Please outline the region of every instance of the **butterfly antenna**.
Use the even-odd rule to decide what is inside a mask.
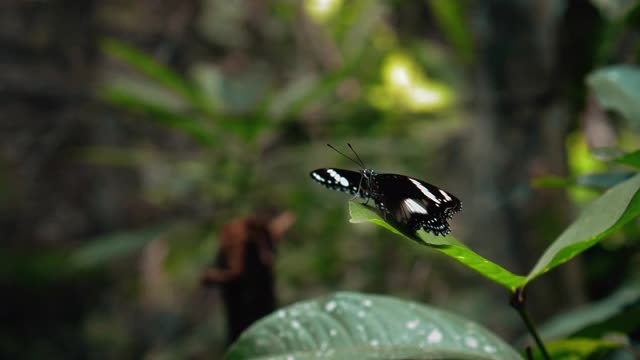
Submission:
[[[352,151],[360,162],[362,168],[366,168],[365,164],[364,163],[359,156],[355,151],[351,144],[349,143],[347,143],[347,144]]]
[[[331,145],[329,144],[326,145],[338,153],[355,163],[359,166],[363,168],[362,164],[356,161],[350,157],[341,152]],[[356,155],[357,157],[357,154]]]

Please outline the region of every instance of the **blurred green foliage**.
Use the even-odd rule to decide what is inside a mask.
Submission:
[[[215,292],[203,292],[196,281],[201,270],[215,257],[220,226],[233,218],[248,215],[260,207],[273,205],[295,211],[299,219],[281,246],[276,266],[279,301],[285,304],[343,288],[391,294],[427,301],[490,324],[510,338],[522,328],[476,277],[431,249],[408,241],[397,241],[373,226],[350,226],[345,198],[314,186],[306,174],[313,168],[327,166],[354,168],[351,164],[324,147],[324,142],[353,143],[369,166],[392,172],[427,175],[438,183],[459,167],[457,174],[468,174],[468,164],[453,162],[467,145],[464,136],[484,136],[467,130],[482,108],[475,103],[487,94],[474,94],[483,55],[476,52],[483,42],[478,3],[463,0],[418,2],[364,0],[342,1],[272,1],[253,9],[246,1],[202,0],[183,38],[173,33],[157,43],[114,32],[99,36],[100,61],[95,92],[103,107],[92,118],[92,131],[108,138],[107,129],[120,129],[116,141],[98,141],[75,152],[73,158],[98,169],[124,170],[133,189],[122,196],[137,204],[141,219],[128,228],[114,228],[106,219],[93,230],[101,235],[84,239],[71,238],[60,248],[19,249],[0,254],[0,273],[26,287],[55,291],[55,284],[66,281],[102,291],[88,306],[80,336],[92,357],[113,358],[148,357],[158,358],[211,357],[223,353],[223,310]],[[453,238],[423,238],[419,239],[511,291],[583,252],[587,269],[581,278],[589,289],[597,275],[608,279],[613,268],[625,284],[638,263],[638,128],[640,96],[638,57],[627,54],[638,47],[630,30],[637,26],[638,1],[592,1],[600,16],[589,65],[594,71],[570,85],[590,93],[611,119],[619,140],[606,159],[597,156],[576,114],[571,114],[573,133],[564,138],[569,175],[552,174],[534,179],[534,185],[568,190],[587,189],[587,195],[571,196],[571,202],[583,212],[549,248],[527,278],[516,275],[481,256]],[[567,312],[562,339],[549,347],[553,353],[584,357],[620,346],[603,338],[609,330],[620,330],[617,320],[636,314],[637,297],[622,304],[617,294],[587,307],[582,316]],[[13,192],[22,185],[11,181],[11,165],[0,164],[0,211],[24,200]],[[367,208],[351,203],[352,221],[370,221],[394,231]],[[531,11],[549,10],[561,17],[571,3],[559,0],[548,8],[533,6]],[[130,3],[123,20],[107,10],[101,17],[137,22]],[[470,235],[488,248],[494,245],[480,234]],[[470,180],[462,175],[457,187],[464,189]],[[589,331],[602,313],[597,333]],[[638,332],[636,323],[620,331]],[[624,56],[629,64],[612,65]],[[147,31],[154,24],[134,24]]]
[[[124,76],[107,76],[99,94],[105,101],[132,111],[157,124],[187,136],[195,144],[175,153],[156,146],[129,149],[101,148],[88,149],[83,156],[90,161],[112,166],[128,166],[143,170],[146,196],[158,205],[171,206],[189,201],[192,207],[210,209],[190,221],[200,229],[208,222],[214,229],[228,218],[249,212],[262,203],[276,202],[294,210],[300,218],[279,260],[280,290],[285,302],[302,296],[291,292],[292,287],[309,288],[319,281],[333,283],[348,280],[341,275],[343,268],[357,264],[366,269],[384,267],[374,272],[362,271],[359,287],[384,291],[373,274],[381,274],[393,264],[367,259],[370,245],[344,240],[346,223],[339,201],[333,205],[321,200],[325,194],[300,186],[309,166],[321,166],[329,153],[304,144],[309,138],[349,138],[368,159],[374,154],[379,167],[390,163],[390,157],[382,149],[393,146],[395,158],[407,159],[398,171],[415,169],[421,161],[410,148],[412,141],[431,145],[431,152],[459,129],[458,112],[454,106],[465,96],[462,69],[476,60],[467,21],[469,4],[463,1],[431,2],[428,7],[451,48],[446,50],[434,42],[415,39],[400,39],[395,31],[379,20],[390,10],[387,4],[375,1],[333,2],[305,2],[306,19],[299,35],[307,38],[315,58],[265,59],[247,65],[195,63],[181,75],[140,50],[110,38],[102,42],[103,52],[133,70]],[[593,161],[585,144],[576,134],[574,144],[568,143],[574,177],[538,179],[538,186],[594,186],[603,190],[622,182],[586,208],[576,222],[549,249],[527,279],[530,280],[577,255],[638,215],[635,197],[637,176],[609,173],[598,176],[584,173],[606,170],[605,164]],[[638,89],[632,79],[638,71],[631,66],[595,71],[586,81],[602,104],[633,120]],[[422,240],[512,290],[528,281],[481,257],[451,238]],[[245,46],[248,39],[238,23],[240,9],[231,7],[218,14],[211,14],[210,24],[200,24],[202,31],[230,47]],[[186,237],[171,242],[165,263],[170,273],[193,273],[207,261],[201,250],[212,248],[210,240],[201,236],[187,252],[179,250]],[[122,237],[117,235],[75,253],[76,260],[87,263],[102,261],[125,251],[137,251],[150,240],[145,235],[120,247]],[[273,4],[276,21],[290,27],[301,13],[290,2]],[[359,214],[367,209],[351,203],[352,221],[370,220],[375,214]],[[411,258],[412,249],[394,244],[403,254],[398,259]],[[284,38],[274,34],[275,46],[282,46]],[[607,8],[608,13],[619,19],[622,13]],[[239,35],[222,40],[221,32]],[[223,66],[243,66],[241,73]],[[366,239],[377,233],[364,229]],[[352,134],[368,138],[364,142]],[[605,218],[591,213],[612,215]],[[99,252],[103,258],[90,255]]]
[[[274,25],[270,47],[290,46],[291,39],[278,32],[277,28],[305,21],[299,36],[308,37],[312,57],[299,57],[293,52],[279,51],[277,60],[268,56],[254,59],[232,58],[229,63],[197,62],[180,71],[174,70],[143,51],[113,38],[103,39],[101,49],[115,65],[106,71],[97,93],[101,99],[186,139],[179,147],[143,142],[130,148],[100,146],[85,149],[81,155],[85,161],[103,166],[136,169],[141,175],[143,197],[157,206],[196,209],[188,220],[177,216],[160,226],[168,230],[159,234],[148,231],[119,233],[90,241],[73,254],[74,263],[83,264],[105,264],[129,253],[147,253],[159,243],[168,243],[164,261],[169,294],[187,290],[184,299],[197,297],[197,273],[215,253],[217,231],[193,238],[191,234],[174,235],[176,225],[215,229],[234,216],[245,215],[266,204],[294,210],[299,219],[288,240],[283,244],[277,267],[281,300],[285,303],[304,296],[299,289],[315,292],[325,285],[357,280],[358,287],[380,291],[387,287],[377,280],[400,259],[413,259],[411,248],[403,246],[394,262],[374,259],[372,251],[385,251],[386,244],[375,250],[369,245],[373,232],[360,242],[349,241],[344,203],[323,201],[325,193],[306,184],[309,167],[327,165],[327,156],[332,156],[331,165],[344,162],[321,147],[306,143],[321,134],[338,142],[346,136],[368,159],[375,158],[378,166],[389,165],[398,155],[407,161],[402,164],[405,171],[421,166],[424,157],[412,150],[412,143],[418,141],[428,144],[424,151],[436,150],[459,128],[453,86],[462,85],[461,79],[441,45],[422,41],[400,42],[395,31],[381,20],[391,10],[386,3],[375,1],[358,1],[335,5],[339,10],[320,15],[309,12],[307,20],[294,3],[284,1],[272,4],[274,18],[267,21]],[[243,9],[224,6],[213,1],[204,9],[210,21],[198,25],[204,36],[236,49],[248,39],[239,22]],[[470,61],[470,50],[462,32],[454,30],[456,8],[440,8],[466,61]],[[381,150],[390,145],[396,149],[396,154],[386,154]],[[363,270],[345,276],[344,269],[355,267]],[[178,244],[193,243],[187,252]],[[412,137],[410,143],[396,137],[401,135]],[[414,259],[401,267],[413,266]],[[189,285],[179,285],[182,278]]]

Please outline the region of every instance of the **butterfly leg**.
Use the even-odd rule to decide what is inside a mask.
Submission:
[[[388,219],[388,213],[383,203],[376,200],[375,203],[376,208],[377,208],[382,215],[384,220],[387,221]]]

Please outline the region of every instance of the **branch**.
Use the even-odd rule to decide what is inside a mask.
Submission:
[[[530,334],[531,334],[540,350],[543,356],[547,360],[552,360],[548,353],[543,343],[536,330],[534,325],[527,312],[525,307],[525,303],[524,288],[519,286],[512,295],[509,302],[512,307],[516,310],[522,319],[526,326]]]

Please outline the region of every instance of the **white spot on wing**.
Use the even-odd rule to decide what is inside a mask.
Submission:
[[[410,178],[408,179],[426,196],[437,204],[440,204],[440,200],[424,186],[418,181],[414,179]]]
[[[313,177],[318,181],[323,182],[325,182],[325,179],[317,173],[313,172],[315,173],[312,173]]]
[[[413,199],[405,199],[403,202],[408,209],[413,213],[419,213],[426,214],[428,213],[426,209]]]
[[[439,191],[447,201],[451,201],[452,199],[445,191],[440,189]]]
[[[335,183],[339,184],[344,187],[348,187],[349,185],[349,180],[342,176],[336,171],[332,169],[327,169],[327,171],[328,175],[334,179]]]

